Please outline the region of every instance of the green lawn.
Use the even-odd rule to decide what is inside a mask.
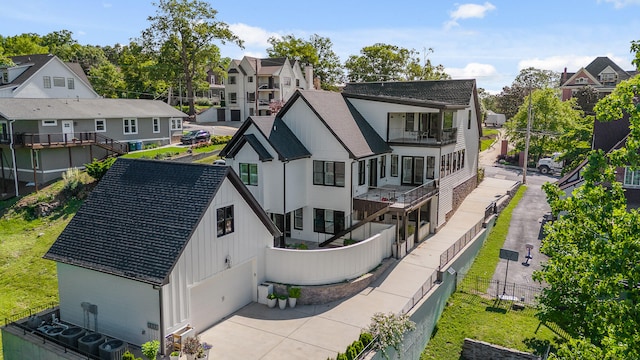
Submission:
[[[421,356],[421,360],[460,359],[461,350],[464,338],[471,338],[523,351],[539,353],[546,350],[547,344],[556,345],[558,342],[553,332],[543,326],[539,329],[538,334],[534,333],[539,324],[534,309],[529,308],[523,311],[510,310],[510,302],[497,303],[492,299],[487,299],[480,296],[458,291],[450,298],[431,339]],[[507,235],[513,211],[526,190],[526,186],[521,186],[509,204],[500,214],[484,245],[466,276],[469,278],[480,277],[491,279],[499,261],[498,255],[499,250],[503,245]]]
[[[15,211],[13,206],[19,199],[12,199],[0,202],[0,231],[0,319],[4,325],[4,319],[18,312],[58,302],[57,281],[55,262],[41,258],[65,227],[73,216],[81,204],[80,200],[73,200],[49,216],[40,218],[32,218],[32,209],[28,206],[19,211]],[[45,200],[49,196],[51,189],[61,189],[61,181],[49,187],[37,193],[26,198]],[[2,359],[2,347],[0,341],[0,359]]]
[[[163,158],[166,157],[180,154],[184,153],[189,149],[186,147],[170,146],[172,147],[165,147],[139,151],[129,153],[122,156],[124,158],[136,159],[140,158],[153,159],[157,157]]]
[[[499,132],[497,129],[493,129],[483,128],[482,131],[482,135],[480,147],[481,147],[480,151],[483,151],[487,149],[495,142]]]

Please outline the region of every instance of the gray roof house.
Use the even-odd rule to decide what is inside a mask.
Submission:
[[[140,329],[144,329],[153,338],[161,339],[187,326],[202,331],[225,316],[255,299],[257,285],[264,280],[264,249],[272,246],[279,232],[231,168],[224,166],[204,165],[120,158],[115,162],[43,258],[57,262],[60,305],[60,320],[138,345],[149,339]],[[97,319],[87,324],[81,302],[97,306]]]
[[[275,116],[250,116],[221,153],[283,233],[283,242],[294,242],[299,239],[316,242],[322,247],[331,246],[363,225],[372,221],[397,225],[399,242],[408,250],[442,225],[476,184],[477,159],[479,148],[480,111],[475,80],[447,80],[443,81],[388,82],[347,84],[342,93],[310,90],[297,90]]]
[[[142,147],[147,144],[165,145],[171,143],[172,136],[182,134],[182,118],[186,115],[161,101],[132,99],[77,98],[73,99],[49,98],[32,99],[20,98],[0,98],[0,152],[9,159],[14,160],[2,165],[11,168],[12,180],[41,184],[60,177],[68,168],[81,167],[95,158],[100,159],[114,155],[119,155]]]

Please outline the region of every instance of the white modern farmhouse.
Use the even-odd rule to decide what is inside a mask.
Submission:
[[[419,241],[442,226],[470,191],[476,187],[480,124],[479,108],[475,80],[448,80],[442,81],[392,82],[348,84],[342,93],[307,90],[298,90],[275,117],[251,116],[221,153],[247,186],[284,235],[281,245],[298,240],[316,242],[322,247],[350,235],[357,228],[372,221],[396,225],[398,254],[408,251]]]

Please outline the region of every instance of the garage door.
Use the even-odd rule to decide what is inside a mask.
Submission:
[[[241,114],[240,110],[230,110],[231,120],[232,121],[241,121]]]
[[[249,261],[226,270],[213,278],[191,288],[190,295],[191,324],[198,333],[203,331],[210,327],[218,321],[249,303],[253,300],[253,293],[258,290],[254,287],[252,264],[253,262]]]

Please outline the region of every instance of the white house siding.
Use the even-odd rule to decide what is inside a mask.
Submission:
[[[12,94],[7,97],[24,98],[68,98],[72,99],[81,98],[97,98],[95,92],[90,89],[80,78],[58,59],[53,59],[32,76],[27,83],[22,85],[18,92]],[[53,77],[65,77],[65,87],[57,87],[53,85]],[[51,88],[44,88],[43,76],[51,76]],[[67,79],[74,78],[74,89],[68,89]],[[0,95],[4,97],[4,93]]]
[[[234,283],[223,289],[214,289],[215,293],[230,299],[238,298],[237,294],[246,291],[246,287],[250,287],[253,301],[257,300],[257,284],[264,281],[264,250],[273,245],[273,236],[267,229],[231,183],[226,178],[217,193],[210,207],[205,213],[170,275],[169,283],[163,287],[163,305],[164,321],[167,334],[194,322],[194,318],[201,309],[191,309],[191,293],[193,288],[205,284],[227,284],[224,282],[208,281],[222,275],[230,264],[232,270],[237,266],[248,262],[256,264],[252,266],[252,280],[242,284]],[[234,232],[217,238],[216,209],[234,204]],[[237,302],[228,308],[230,312],[244,306],[247,302]],[[222,298],[211,299],[210,307],[219,306]],[[208,293],[207,289],[198,287],[195,291],[199,293]],[[225,263],[225,259],[229,259],[229,263]]]
[[[440,110],[424,107],[389,103],[385,102],[373,101],[349,98],[347,100],[353,104],[360,113],[374,129],[382,139],[387,140],[387,118],[389,113],[402,113],[413,112],[417,113],[424,112],[436,112]]]
[[[93,314],[89,314],[89,324],[85,323],[85,313],[81,304],[86,302],[97,306],[97,332],[124,340],[129,343],[139,345],[152,339],[159,339],[159,332],[148,328],[148,323],[160,324],[159,299],[158,290],[154,290],[152,285],[78,267],[57,262],[59,296],[60,302],[60,317],[62,321],[95,330],[95,323]]]

